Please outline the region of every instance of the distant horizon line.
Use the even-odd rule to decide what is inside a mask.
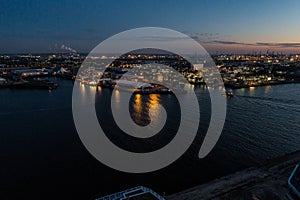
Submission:
[[[276,51],[268,52],[258,51],[254,51],[245,53],[241,52],[240,53],[236,52],[222,52],[216,51],[213,53],[208,52],[210,56],[211,55],[250,55],[254,56],[263,55],[300,55],[300,50],[297,54],[297,52],[292,52]],[[66,54],[73,55],[71,54],[75,55],[77,54],[82,55],[86,55],[86,56],[91,53],[89,52],[78,52],[74,53],[68,52],[39,52],[41,53],[35,52],[28,52],[8,53],[1,53],[0,51],[0,55],[2,56],[9,55],[14,55],[18,56],[23,55],[52,55],[61,54],[68,55]],[[128,52],[128,53],[122,55],[131,54],[132,54],[139,55],[137,54],[144,55],[165,55],[169,53],[132,53]],[[102,55],[115,55],[118,53],[106,53]]]

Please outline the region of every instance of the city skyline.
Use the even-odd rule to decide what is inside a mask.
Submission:
[[[31,1],[3,1],[0,10],[0,28],[1,42],[0,53],[48,53],[66,51],[89,52],[98,44],[107,38],[122,31],[139,27],[163,27],[173,29],[184,33],[198,41],[211,53],[228,53],[271,52],[300,52],[300,28],[296,25],[300,15],[297,9],[300,5],[300,1],[254,1],[248,2],[228,0],[224,1],[166,1],[162,2],[158,1],[145,2],[135,1],[107,1],[103,2],[91,1],[87,2],[75,1]]]

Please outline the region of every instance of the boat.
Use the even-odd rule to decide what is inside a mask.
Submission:
[[[8,84],[8,88],[13,89],[45,89],[52,90],[57,88],[58,86],[58,84],[51,81],[47,79],[41,80],[32,79],[28,80],[22,80]]]
[[[226,91],[226,96],[229,97],[233,97],[234,96],[232,91]]]
[[[234,96],[233,91],[231,90],[226,90],[224,94],[224,96],[229,97],[230,98]]]
[[[97,86],[99,84],[97,82],[93,80],[94,81],[89,81],[87,84],[87,85],[92,86]]]

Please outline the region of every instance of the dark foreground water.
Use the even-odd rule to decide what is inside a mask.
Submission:
[[[4,89],[0,90],[0,199],[92,199],[137,185],[144,185],[167,195],[202,183],[240,169],[259,164],[271,158],[300,149],[300,84],[269,86],[250,89],[244,89],[234,90],[235,97],[228,100],[226,124],[220,139],[213,151],[205,158],[200,160],[197,156],[204,135],[209,123],[210,109],[210,103],[207,89],[200,87],[194,88],[200,102],[201,118],[199,131],[194,143],[182,157],[171,165],[161,170],[145,174],[132,174],[120,172],[109,168],[99,162],[90,155],[82,144],[78,136],[73,122],[71,106],[72,82],[61,80],[57,80],[61,86],[56,90],[51,92],[44,90],[14,90]],[[165,132],[148,141],[142,141],[133,139],[120,132],[111,119],[110,107],[106,103],[110,101],[111,90],[102,89],[96,96],[96,105],[98,118],[107,120],[100,122],[110,139],[123,148],[139,152],[150,151],[160,148],[173,138],[173,134],[178,126],[179,113],[177,99],[170,95],[133,96],[130,108],[134,120],[139,124],[144,125],[150,122],[145,108],[152,103],[158,102],[165,106],[169,117],[167,122],[168,126]]]

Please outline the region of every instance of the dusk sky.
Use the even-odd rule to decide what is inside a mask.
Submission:
[[[62,45],[68,46],[80,52],[89,52],[102,41],[115,34],[129,29],[141,27],[161,27],[173,29],[184,33],[196,39],[210,52],[237,52],[268,51],[287,51],[300,52],[300,0],[281,1],[275,0],[263,1],[257,0],[247,1],[227,0],[221,1],[213,0],[191,1],[143,1],[139,0],[107,1],[88,1],[76,0],[64,1],[60,0],[54,1],[47,0],[43,1],[38,0],[14,1],[16,0],[5,1],[1,0],[0,13],[0,53],[35,53],[60,52]]]

